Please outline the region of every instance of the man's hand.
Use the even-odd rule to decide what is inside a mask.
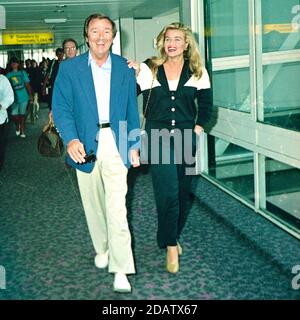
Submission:
[[[86,154],[83,144],[77,139],[74,139],[70,141],[67,146],[67,151],[72,160],[76,162],[77,163],[84,163],[85,161],[84,157]]]
[[[137,167],[141,165],[140,164],[139,151],[135,149],[131,149],[133,150],[130,150],[130,160],[133,167]]]

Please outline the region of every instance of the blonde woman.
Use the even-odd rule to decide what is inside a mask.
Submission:
[[[189,196],[192,176],[187,169],[193,165],[196,146],[196,138],[203,129],[203,125],[211,118],[211,94],[209,77],[205,68],[202,64],[199,51],[191,29],[180,23],[173,23],[164,27],[157,38],[157,46],[159,53],[158,57],[153,57],[140,64],[133,61],[128,61],[129,67],[136,68],[137,80],[140,90],[143,94],[144,105],[146,109],[146,130],[149,141],[149,161],[158,215],[158,227],[157,236],[158,246],[167,249],[166,270],[171,273],[177,273],[179,269],[179,257],[182,253],[182,248],[179,243],[180,235],[185,224],[188,212]]]

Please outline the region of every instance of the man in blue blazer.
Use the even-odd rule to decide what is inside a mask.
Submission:
[[[115,24],[110,18],[101,14],[93,14],[86,19],[84,27],[84,35],[89,48],[88,52],[63,62],[60,66],[54,88],[53,101],[53,119],[67,147],[67,162],[76,169],[77,177],[82,201],[94,248],[96,252],[95,263],[98,268],[104,268],[108,266],[110,272],[115,274],[113,287],[116,292],[131,292],[131,287],[126,275],[135,273],[134,261],[131,246],[131,238],[128,226],[125,199],[127,191],[127,172],[131,164],[135,167],[139,165],[138,145],[139,141],[139,118],[136,99],[136,83],[134,71],[128,67],[125,59],[110,52],[112,43],[117,31]]]

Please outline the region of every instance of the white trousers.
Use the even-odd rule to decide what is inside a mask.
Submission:
[[[89,230],[96,253],[101,255],[109,249],[109,272],[115,273],[119,272],[127,274],[135,273],[134,261],[131,246],[131,237],[127,220],[126,200],[127,186],[127,169],[123,163],[117,148],[110,128],[100,129],[97,157],[93,171],[90,173],[85,173],[76,169],[81,197],[86,217]]]

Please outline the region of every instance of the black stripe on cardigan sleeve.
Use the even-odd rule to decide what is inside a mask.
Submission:
[[[212,92],[211,88],[207,88],[209,89],[201,89],[197,91],[197,95],[196,95],[198,106],[198,112],[196,122],[196,124],[202,126],[206,124],[210,121],[212,114]]]

